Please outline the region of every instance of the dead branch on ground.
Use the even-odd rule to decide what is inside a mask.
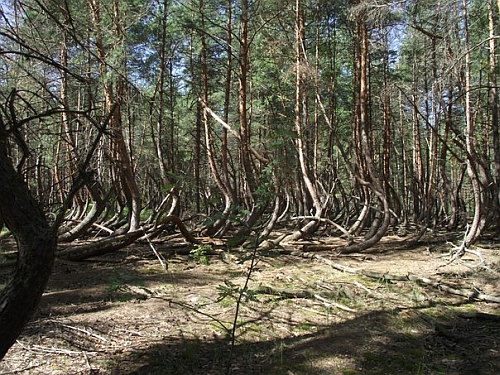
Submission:
[[[333,268],[347,273],[363,275],[364,276],[380,280],[405,281],[411,281],[422,284],[429,285],[437,289],[445,291],[447,293],[465,297],[469,299],[478,300],[488,302],[500,303],[500,296],[485,294],[476,289],[468,290],[454,288],[439,281],[411,274],[403,275],[395,275],[346,266],[335,262],[316,254],[297,251],[299,252],[291,252],[291,255],[316,260],[329,265]]]

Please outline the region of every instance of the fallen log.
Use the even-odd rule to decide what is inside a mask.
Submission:
[[[135,231],[117,235],[112,235],[99,240],[76,245],[69,246],[58,250],[56,253],[56,257],[73,261],[81,261],[91,257],[101,256],[121,249],[131,244],[144,235],[144,231],[142,228]]]
[[[114,252],[126,247],[145,236],[148,238],[152,238],[165,229],[166,224],[171,222],[176,225],[184,238],[189,242],[195,244],[200,243],[189,231],[183,223],[181,219],[173,215],[164,216],[157,224],[141,228],[134,231],[121,234],[110,235],[95,241],[91,241],[80,244],[74,244],[64,247],[59,246],[56,252],[56,257],[63,259],[74,261],[81,261],[89,258],[103,255]],[[9,260],[1,263],[0,268],[13,266],[18,262],[15,260]]]

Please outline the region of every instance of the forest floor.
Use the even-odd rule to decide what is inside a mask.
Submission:
[[[275,251],[257,252],[246,292],[241,296],[233,343],[231,339],[238,298],[251,268],[252,252],[221,252],[205,257],[201,251],[195,259],[180,248],[173,255],[171,243],[154,243],[154,249],[168,259],[168,270],[164,270],[148,243],[132,245],[120,251],[82,262],[57,261],[50,283],[36,315],[0,364],[0,374],[284,374],[500,374],[500,304],[481,302],[450,294],[439,288],[413,281],[395,281],[343,272],[321,262]],[[404,247],[402,237],[388,236],[368,252],[361,255],[343,256],[321,251],[322,257],[341,265],[387,274],[402,275],[411,274],[432,279],[456,289],[473,290],[498,297],[500,290],[500,243],[482,242],[477,245],[485,263],[477,267],[480,258],[470,253],[449,265],[446,253],[452,249],[451,244],[433,238],[432,242],[410,249]],[[9,271],[0,270],[0,282],[6,279]],[[337,241],[322,237],[322,242]]]

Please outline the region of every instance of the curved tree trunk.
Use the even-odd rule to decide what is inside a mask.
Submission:
[[[362,186],[360,190],[363,194],[363,199],[362,208],[359,213],[355,221],[352,225],[349,230],[349,234],[354,235],[358,235],[361,231],[368,217],[370,210],[371,198],[369,189],[365,186]]]
[[[463,17],[465,46],[466,50],[465,57],[465,88],[465,116],[466,120],[465,137],[466,149],[468,154],[467,161],[467,171],[471,181],[472,193],[474,200],[474,214],[472,222],[466,234],[464,245],[468,246],[475,242],[480,235],[485,224],[484,205],[483,199],[484,195],[480,180],[478,173],[479,163],[476,154],[474,139],[475,135],[475,126],[472,114],[471,101],[471,60],[469,48],[469,41],[467,11],[467,5],[465,0],[463,0],[462,4],[464,12]]]
[[[10,229],[16,239],[18,250],[18,256],[17,265],[11,278],[3,290],[0,296],[0,359],[4,357],[21,332],[23,328],[32,315],[46,286],[53,264],[56,245],[56,231],[49,226],[43,213],[21,178],[14,169],[7,154],[7,143],[5,125],[0,117],[0,215],[4,218],[6,226]]]
[[[91,209],[85,217],[79,223],[69,230],[59,235],[58,241],[63,242],[70,242],[76,239],[81,236],[97,221],[99,217],[103,212],[106,207],[106,201],[112,193],[110,191],[105,197],[101,197],[101,190],[97,183],[88,183],[87,187],[93,200],[93,204]]]
[[[267,239],[271,233],[273,229],[279,218],[279,214],[282,201],[279,191],[276,191],[274,206],[271,216],[268,222],[259,236],[259,242],[261,242]]]
[[[295,8],[295,77],[296,81],[295,94],[295,130],[297,135],[295,142],[300,171],[300,177],[305,187],[304,197],[310,198],[314,207],[314,217],[320,219],[323,212],[323,206],[318,191],[316,182],[311,179],[307,162],[308,157],[304,141],[305,136],[303,130],[307,124],[307,96],[304,91],[303,76],[304,67],[308,64],[305,54],[304,37],[304,19],[302,11],[300,7],[300,0],[296,0]],[[285,237],[284,242],[298,239],[309,233],[313,232],[318,227],[318,221],[310,221],[304,225],[301,229]],[[309,204],[305,203],[304,206],[309,208]],[[315,166],[313,166],[314,173],[315,175]],[[315,95],[317,102],[318,95]]]
[[[339,249],[343,254],[358,252],[369,248],[378,243],[385,234],[390,223],[390,211],[389,204],[387,198],[385,194],[380,192],[375,192],[381,202],[382,208],[382,218],[380,224],[370,230],[373,231],[371,235],[363,241],[359,243],[350,245]]]
[[[221,137],[222,141],[221,148],[221,179],[225,187],[226,191],[224,195],[225,206],[220,218],[216,220],[212,226],[207,231],[208,235],[222,236],[228,225],[228,216],[234,208],[236,201],[236,193],[232,185],[229,173],[229,157],[228,134],[228,129],[223,126]],[[230,101],[231,97],[232,75],[233,64],[232,59],[232,41],[233,37],[232,22],[232,14],[233,0],[227,0],[226,8],[227,16],[227,21],[226,25],[227,31],[226,43],[227,53],[227,65],[225,80],[223,114],[223,119],[225,123],[229,123]]]
[[[369,97],[368,64],[368,36],[366,14],[362,10],[356,17],[356,32],[359,42],[357,61],[358,76],[356,89],[357,91],[356,111],[360,152],[366,169],[358,179],[361,184],[369,188],[368,194],[372,194],[376,196],[379,201],[383,217],[374,221],[371,228],[363,242],[345,247],[341,252],[352,252],[364,250],[376,244],[384,235],[390,223],[390,209],[386,191],[381,181],[374,162],[372,148],[370,142]]]
[[[492,187],[494,191],[492,199],[494,209],[492,213],[494,216],[495,224],[497,231],[500,231],[500,135],[499,131],[500,101],[497,83],[498,85],[497,72],[497,62],[496,54],[497,52],[495,35],[497,34],[497,28],[495,22],[496,17],[493,1],[488,2],[489,34],[490,38],[489,45],[490,71],[489,79],[491,83],[489,89],[491,112],[491,126],[493,153],[493,159],[494,183]],[[498,3],[500,6],[500,1]]]
[[[203,116],[203,122],[205,134],[205,143],[207,158],[211,173],[219,190],[224,197],[225,205],[224,209],[220,217],[207,227],[207,234],[211,236],[218,234],[224,231],[224,227],[227,223],[227,219],[235,204],[236,199],[235,194],[230,182],[228,171],[228,158],[227,127],[224,126],[222,131],[221,160],[221,167],[219,171],[217,167],[214,153],[212,136],[210,127],[209,114],[215,118],[215,114],[208,107],[209,96],[208,55],[208,47],[205,34],[201,34],[202,49],[201,54],[201,69]],[[229,101],[231,82],[231,66],[229,61],[226,74],[224,109],[224,119],[217,118],[220,123],[227,124],[228,120],[229,106]],[[229,3],[226,9],[228,12],[228,48],[228,58],[231,59],[231,37],[230,33],[231,21],[231,9]],[[203,12],[203,1],[200,1],[200,9],[202,30],[205,30],[205,16]]]
[[[89,8],[94,28],[96,52],[99,62],[99,71],[102,81],[102,86],[106,110],[112,113],[109,129],[112,134],[110,156],[114,164],[115,171],[118,176],[116,182],[119,186],[117,192],[123,191],[129,211],[128,216],[129,231],[133,232],[140,227],[140,213],[142,208],[141,197],[135,176],[130,155],[124,138],[121,113],[124,95],[125,85],[124,79],[121,75],[115,76],[115,70],[124,66],[114,66],[112,70],[108,63],[110,52],[123,53],[124,43],[123,27],[120,23],[120,16],[119,7],[116,1],[113,2],[113,36],[118,44],[109,50],[105,44],[102,26],[101,5],[100,0],[88,0]]]

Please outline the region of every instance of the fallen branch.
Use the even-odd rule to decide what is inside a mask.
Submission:
[[[109,341],[105,338],[101,336],[91,332],[88,330],[82,328],[76,327],[61,323],[60,325],[63,327],[80,332],[93,337],[99,340],[104,342],[108,342]]]
[[[342,304],[329,300],[317,293],[307,290],[301,289],[279,288],[270,286],[266,286],[260,285],[255,289],[251,290],[255,293],[262,294],[267,294],[281,296],[287,298],[299,298],[316,299],[322,302],[329,307],[335,307],[342,310],[350,312],[356,312],[356,310],[350,308]]]
[[[299,251],[297,252],[291,252],[292,255],[319,261],[330,266],[335,269],[348,273],[361,275],[380,280],[411,281],[432,286],[440,290],[442,290],[450,294],[457,295],[472,299],[489,302],[500,303],[500,296],[490,295],[482,293],[478,290],[467,290],[454,288],[439,281],[411,274],[403,275],[396,275],[361,269],[351,267],[340,264],[313,253],[307,253]]]
[[[287,298],[314,298],[314,293],[310,291],[302,289],[279,288],[275,287],[261,285],[252,290],[254,293],[261,294],[265,294],[281,296]]]
[[[316,294],[315,293],[314,297],[325,304],[328,307],[333,307],[331,306],[338,308],[338,309],[353,313],[354,313],[357,311],[355,310],[337,302],[332,301],[328,300],[320,295]]]
[[[477,319],[491,321],[500,322],[500,315],[486,313],[475,311],[457,311],[456,313],[459,317],[467,319]]]
[[[80,355],[83,353],[80,351],[76,351],[51,347],[47,347],[39,345],[33,344],[35,345],[30,346],[23,344],[20,340],[15,341],[25,350],[29,351],[45,353],[52,354],[59,354],[72,356],[73,355]]]
[[[145,233],[144,237],[148,243],[148,244],[159,261],[161,266],[164,271],[167,271],[168,269],[168,263],[165,259],[156,249],[152,243],[150,239],[150,234],[149,236],[143,228],[144,235]]]
[[[475,256],[479,259],[479,262],[475,268],[478,268],[485,265],[486,261],[479,250],[477,251],[471,250],[466,247],[464,241],[461,245],[457,246],[452,243],[448,242],[452,247],[449,253],[448,253],[443,256],[451,256],[448,262],[444,264],[437,267],[437,269],[448,266],[453,263],[458,259],[462,259],[463,256],[467,253],[471,254]],[[469,268],[474,268],[467,265],[465,266]]]
[[[207,113],[211,115],[215,120],[227,130],[240,142],[241,142],[241,138],[238,132],[231,128],[232,127],[228,124],[222,119],[212,110],[208,107],[206,103],[201,98],[199,99]],[[251,152],[259,161],[263,163],[268,164],[269,162],[268,158],[267,158],[255,149],[253,146],[250,145],[248,146]]]

